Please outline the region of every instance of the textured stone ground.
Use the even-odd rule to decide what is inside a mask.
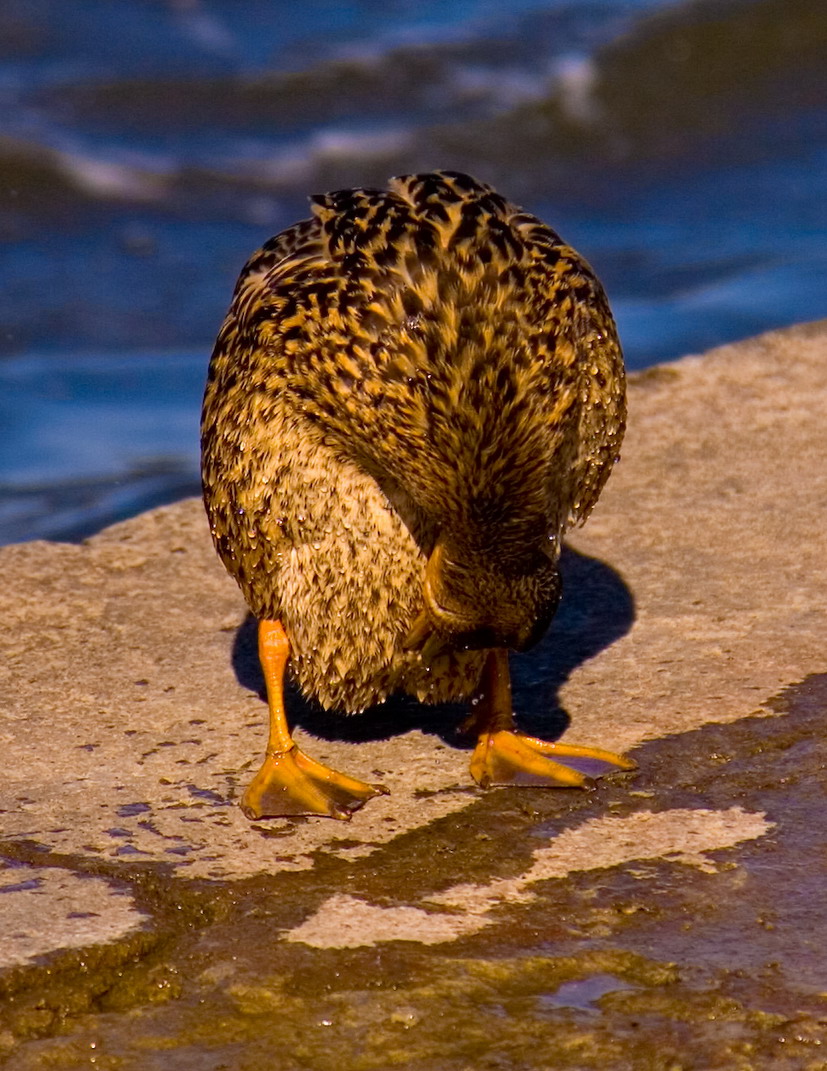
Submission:
[[[11,1067],[215,1068],[788,1067],[827,1068],[827,908],[821,908],[825,864],[823,723],[827,701],[827,322],[779,332],[649,371],[631,380],[629,430],[621,462],[587,528],[573,534],[565,561],[565,604],[541,649],[515,660],[517,710],[531,728],[584,742],[636,751],[642,770],[604,782],[595,794],[473,788],[456,727],[460,713],[403,705],[352,720],[331,719],[293,703],[306,751],[391,790],[345,824],[326,820],[247,822],[234,804],[261,757],[266,716],[243,602],[213,554],[199,502],[184,501],[106,530],[81,546],[32,542],[0,551],[0,742],[2,746],[0,912],[1,1049]]]

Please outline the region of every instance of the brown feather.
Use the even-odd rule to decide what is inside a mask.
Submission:
[[[560,537],[568,524],[585,520],[611,470],[625,427],[624,366],[613,320],[601,286],[586,262],[543,223],[468,176],[436,172],[393,179],[386,190],[345,190],[312,199],[314,215],[273,239],[251,258],[241,275],[213,354],[203,413],[203,476],[205,501],[218,551],[257,615],[283,620],[293,648],[292,667],[302,688],[328,706],[357,710],[400,687],[428,700],[459,698],[475,688],[485,652],[456,650],[427,665],[403,641],[424,605],[425,567],[433,552],[428,607],[455,647],[486,642],[524,647],[547,622],[559,594],[556,571]]]

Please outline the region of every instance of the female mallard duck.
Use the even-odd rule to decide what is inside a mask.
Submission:
[[[480,785],[519,780],[531,784],[583,786],[589,778],[556,759],[574,755],[628,770],[629,760],[598,749],[561,746],[519,734],[512,716],[507,651],[526,649],[542,636],[560,600],[558,561],[563,530],[588,516],[616,459],[625,425],[625,379],[617,333],[602,287],[584,260],[544,224],[467,175],[447,171],[394,178],[387,189],[346,190],[312,198],[313,216],[276,236],[251,258],[241,274],[211,360],[202,423],[204,497],[216,548],[259,621],[259,652],[269,696],[270,734],[265,761],[241,801],[248,817],[314,813],[343,818],[384,789],[335,772],[302,754],[291,738],[284,714],[283,683],[287,662],[301,690],[327,707],[355,713],[401,689],[431,704],[464,698],[482,688],[473,723],[479,736],[470,771]]]

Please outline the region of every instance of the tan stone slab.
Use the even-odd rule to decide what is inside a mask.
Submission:
[[[121,890],[112,888],[103,878],[81,876],[61,867],[8,866],[0,865],[0,968],[36,962],[37,958],[57,948],[83,948],[112,941],[144,926],[149,919],[135,907],[131,896]]]
[[[90,859],[163,862],[180,875],[237,879],[261,871],[308,868],[318,848],[345,856],[362,856],[402,832],[468,805],[477,797],[467,775],[467,755],[420,731],[358,744],[316,740],[306,743],[311,754],[368,781],[381,776],[393,795],[373,801],[348,824],[323,820],[249,824],[233,804],[262,754],[266,710],[259,698],[237,682],[231,660],[236,629],[246,614],[242,600],[213,553],[199,503],[191,499],[115,526],[80,546],[38,543],[7,547],[1,553],[0,630],[0,740],[5,762],[0,797],[3,836]],[[824,667],[824,608],[827,603],[827,474],[827,322],[779,332],[643,374],[632,381],[630,428],[622,459],[594,516],[571,543],[619,572],[633,593],[638,617],[628,633],[575,670],[562,694],[573,721],[571,739],[618,748],[713,721],[738,719],[760,708],[782,686]]]
[[[577,732],[591,739],[601,725],[611,746],[630,747],[643,740],[689,729],[709,721],[729,721],[749,714],[785,685],[827,666],[827,321],[786,329],[657,368],[631,379],[629,428],[621,460],[589,524],[571,540],[578,549],[607,561],[624,577],[636,600],[637,617],[631,632],[573,673],[562,697]]]

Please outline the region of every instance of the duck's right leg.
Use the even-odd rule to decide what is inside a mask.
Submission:
[[[280,621],[260,620],[258,638],[259,656],[266,684],[270,719],[268,744],[263,764],[242,797],[241,808],[246,817],[253,819],[282,816],[321,815],[346,820],[369,799],[389,791],[384,786],[368,784],[339,773],[309,758],[295,744],[288,728],[284,706],[284,676],[290,653],[290,643]]]
[[[636,763],[624,756],[598,748],[564,744],[527,736],[517,730],[512,709],[508,653],[501,648],[490,651],[483,673],[481,697],[476,712],[466,725],[478,733],[478,743],[473,753],[470,768],[472,776],[483,787],[510,783],[543,787],[568,787],[587,788],[593,786],[594,779],[612,771],[636,769]]]

